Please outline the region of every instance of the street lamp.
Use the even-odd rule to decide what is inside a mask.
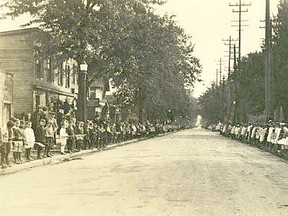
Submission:
[[[88,66],[85,62],[82,64],[80,64],[80,71],[83,72],[87,72],[88,68]]]
[[[234,99],[233,104],[233,108],[232,119],[233,123],[235,123],[236,117],[236,105],[237,103]]]
[[[85,126],[86,125],[87,115],[86,104],[87,92],[86,88],[87,74],[88,66],[85,62],[81,64],[80,65],[80,71],[78,76],[79,78],[79,82],[78,99],[78,104],[79,116],[80,120],[84,122]]]

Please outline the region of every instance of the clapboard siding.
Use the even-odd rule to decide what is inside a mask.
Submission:
[[[29,29],[23,29],[5,32],[0,32],[0,70],[13,74],[13,106],[15,117],[25,113],[33,112],[35,109],[35,103],[34,99],[36,94],[41,97],[41,106],[46,104],[45,95],[54,94],[59,94],[59,99],[68,97],[73,100],[78,88],[77,89],[77,84],[73,84],[71,80],[71,86],[67,88],[65,85],[65,77],[63,81],[64,85],[60,86],[58,85],[56,73],[54,82],[47,81],[45,73],[42,79],[40,80],[35,77],[35,62],[33,44],[38,33],[38,28],[31,28]],[[72,68],[76,61],[70,60],[66,63]]]
[[[31,39],[31,31],[22,30],[14,32],[0,33],[0,68],[5,71],[14,74],[13,79],[14,83],[13,88],[13,101],[14,115],[18,116],[23,113],[31,112],[33,108],[33,90],[34,68],[33,43]]]

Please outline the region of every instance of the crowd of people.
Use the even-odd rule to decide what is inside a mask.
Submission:
[[[1,166],[4,168],[11,166],[10,159],[13,154],[13,163],[20,164],[26,161],[48,157],[52,157],[54,153],[58,151],[62,154],[72,153],[78,151],[97,148],[98,150],[102,150],[106,149],[108,144],[112,144],[146,136],[154,136],[160,133],[165,133],[179,129],[179,126],[172,125],[167,122],[163,123],[152,124],[147,121],[143,123],[134,121],[124,122],[116,122],[106,119],[95,118],[94,120],[78,121],[73,113],[68,114],[51,112],[45,107],[39,107],[35,113],[24,115],[18,119],[13,117],[7,122],[7,126],[5,130],[0,128]],[[35,156],[31,156],[31,152],[36,152]]]
[[[274,153],[280,153],[284,150],[288,149],[288,126],[286,123],[274,122],[270,120],[269,122],[264,124],[262,123],[235,124],[218,122],[220,123],[214,125],[210,125],[208,128],[214,131],[216,131],[225,136],[243,142],[268,150]]]

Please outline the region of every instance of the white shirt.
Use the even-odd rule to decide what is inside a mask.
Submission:
[[[26,141],[26,146],[24,147],[28,148],[32,148],[34,145],[35,141],[35,137],[34,130],[31,128],[27,128],[24,130],[24,134]]]

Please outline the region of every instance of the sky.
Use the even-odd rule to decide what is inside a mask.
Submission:
[[[160,14],[166,13],[170,15],[176,15],[175,19],[178,25],[182,27],[185,31],[188,34],[192,37],[191,41],[195,46],[194,54],[199,59],[203,69],[201,77],[204,82],[196,83],[194,91],[194,96],[197,97],[204,93],[206,90],[216,78],[216,70],[220,69],[219,61],[221,57],[223,59],[224,69],[228,64],[228,47],[223,40],[228,39],[230,35],[234,39],[238,39],[238,28],[231,26],[236,24],[231,21],[234,20],[238,20],[238,13],[232,13],[233,9],[238,10],[238,7],[230,7],[228,3],[233,4],[239,3],[239,0],[167,0],[166,4],[156,8],[156,12]],[[243,7],[243,10],[248,9],[248,12],[243,13],[243,20],[247,20],[249,22],[242,23],[249,26],[243,27],[242,36],[242,44],[241,48],[242,56],[244,56],[251,52],[254,52],[260,50],[260,46],[264,38],[265,30],[259,27],[264,27],[265,23],[260,21],[265,19],[265,8],[266,0],[242,0],[242,4],[252,4],[248,7]],[[3,31],[17,29],[22,24],[26,22],[29,18],[28,16],[24,16],[14,20],[0,20],[0,31]],[[277,14],[277,6],[280,0],[270,0],[271,14],[272,16]],[[227,70],[222,73],[227,76]]]

